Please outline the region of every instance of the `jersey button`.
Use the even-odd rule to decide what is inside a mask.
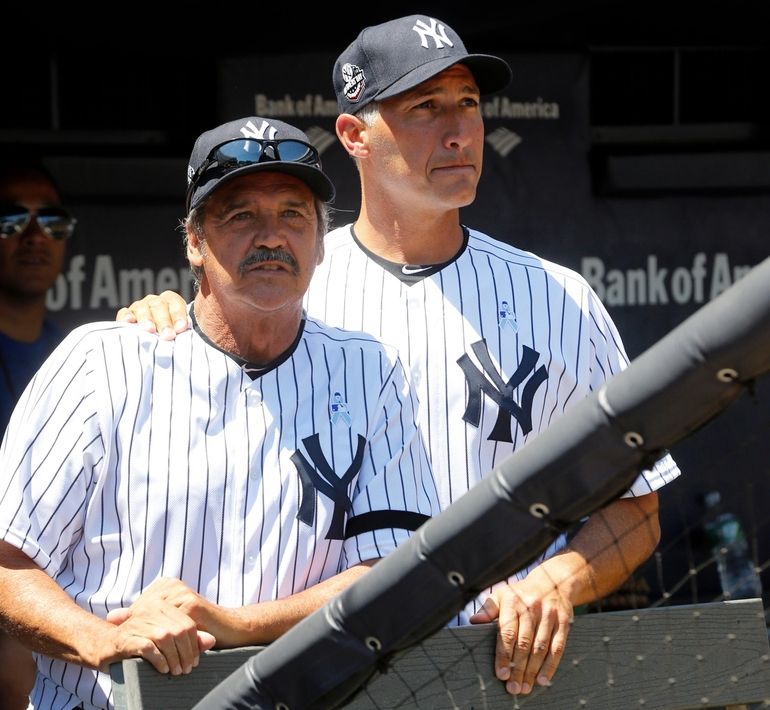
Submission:
[[[246,391],[247,403],[250,406],[254,406],[258,407],[263,404],[263,400],[261,392],[255,389],[250,389]]]

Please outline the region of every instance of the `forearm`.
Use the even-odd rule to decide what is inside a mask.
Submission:
[[[250,645],[261,645],[273,641],[301,620],[322,606],[333,597],[365,574],[377,560],[369,560],[348,569],[315,585],[288,597],[273,601],[268,601],[233,609],[218,607],[220,616],[218,633],[210,628],[202,627],[217,637],[217,647],[234,647]]]
[[[638,566],[650,556],[659,542],[660,534],[657,494],[652,493],[641,497],[619,499],[592,515],[566,548],[544,562],[527,577],[529,582],[539,581],[545,586],[556,586],[574,606],[585,604],[605,596],[622,584]]]
[[[49,656],[96,668],[110,660],[114,650],[110,641],[114,635],[114,626],[82,609],[44,572],[25,555],[10,545],[0,541],[0,624],[26,647]]]

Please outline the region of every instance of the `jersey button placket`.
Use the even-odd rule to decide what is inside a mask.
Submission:
[[[263,398],[257,384],[253,384],[243,392],[246,402],[247,417],[244,421],[244,426],[243,433],[244,441],[248,440],[249,431],[247,424],[248,418],[253,420],[254,414],[254,410],[260,409],[263,404]],[[253,465],[249,467],[249,476],[252,480],[256,480],[259,476],[258,468]]]
[[[420,342],[410,342],[410,376],[412,385],[423,397],[425,396],[421,388],[425,370],[424,356],[418,354],[427,352],[426,344],[429,337],[427,322],[424,328],[408,327],[409,339],[416,334],[422,333]],[[407,289],[405,299],[407,316],[409,323],[425,322],[425,283],[419,283]]]

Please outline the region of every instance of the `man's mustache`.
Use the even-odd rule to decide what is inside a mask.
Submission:
[[[294,274],[298,273],[299,266],[295,258],[288,252],[280,248],[272,249],[264,248],[260,248],[251,252],[248,256],[244,258],[240,264],[240,270],[242,274],[249,266],[265,262],[277,262],[286,264],[291,267]]]

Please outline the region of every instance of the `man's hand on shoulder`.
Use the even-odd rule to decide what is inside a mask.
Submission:
[[[116,316],[116,321],[136,324],[151,333],[157,333],[162,340],[174,340],[177,334],[187,330],[189,326],[187,310],[187,305],[182,297],[175,292],[167,290],[158,295],[150,294],[126,307],[120,309]]]

